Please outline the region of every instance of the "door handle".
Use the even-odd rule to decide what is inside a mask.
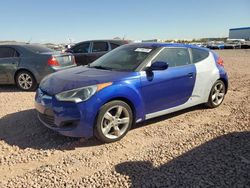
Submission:
[[[187,76],[191,78],[193,77],[193,73],[188,73]]]

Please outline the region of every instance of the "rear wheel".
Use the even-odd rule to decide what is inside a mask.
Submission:
[[[129,105],[126,103],[122,101],[116,100],[117,101],[112,101],[102,106],[99,112],[96,123],[95,132],[95,136],[100,140],[107,143],[114,142],[119,140],[123,138],[129,130],[130,129],[133,122],[133,114],[131,109]]]
[[[206,106],[210,107],[211,108],[215,108],[221,105],[224,99],[226,91],[225,85],[223,81],[219,80],[217,80],[213,86],[211,90],[208,102],[207,101]]]
[[[30,72],[24,70],[19,72],[18,73],[16,76],[16,83],[18,87],[22,90],[27,91],[34,91],[37,87],[37,83],[34,77]]]

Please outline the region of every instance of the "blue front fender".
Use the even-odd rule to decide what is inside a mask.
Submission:
[[[135,122],[139,122],[145,119],[145,117],[144,104],[141,96],[138,92],[140,85],[140,79],[133,79],[133,80],[121,82],[113,83],[114,84],[103,89],[97,93],[87,101],[82,103],[79,103],[78,106],[80,110],[81,117],[81,121],[79,122],[85,122],[81,124],[81,129],[77,130],[85,137],[89,137],[93,136],[96,119],[97,116],[100,108],[105,104],[110,101],[119,99],[120,100],[129,101],[132,108],[135,116],[134,118]]]
[[[96,97],[102,102],[100,104],[101,106],[110,101],[117,99],[126,100],[124,101],[129,101],[131,106],[133,109],[135,117],[135,122],[139,122],[145,119],[145,112],[144,103],[141,94],[139,93],[141,85],[141,83],[139,79],[133,79],[135,80],[124,81],[117,83],[113,84],[113,85],[106,88],[99,92]]]

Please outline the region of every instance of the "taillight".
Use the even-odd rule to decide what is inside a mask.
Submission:
[[[56,58],[55,57],[51,57],[48,61],[48,65],[53,66],[59,66],[59,64]]]
[[[224,62],[222,58],[220,56],[217,60],[217,64],[221,66],[224,66]]]

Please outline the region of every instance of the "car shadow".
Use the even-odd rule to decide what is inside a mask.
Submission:
[[[129,176],[133,187],[208,187],[250,187],[250,131],[238,132],[232,133],[218,137],[203,144],[181,155],[158,167],[154,167],[150,161],[131,161],[122,163],[115,166],[116,173],[117,172],[124,175]],[[162,149],[161,156],[165,149]]]
[[[34,109],[27,110],[18,112],[11,114],[5,116],[0,119],[0,140],[3,140],[10,145],[15,145],[23,149],[27,148],[42,149],[72,150],[73,150],[77,147],[89,147],[103,144],[95,138],[88,139],[72,138],[63,136],[52,130],[46,127],[38,120],[36,112]],[[147,126],[151,124],[171,118],[191,111],[203,109],[205,108],[202,105],[193,107],[174,113],[156,118],[134,125],[133,129],[139,128],[143,126]]]
[[[133,126],[132,129],[136,129],[144,126],[148,126],[148,125],[163,121],[168,120],[166,119],[170,119],[177,116],[187,113],[191,111],[196,111],[209,109],[204,105],[202,104],[200,105],[194,106],[186,109],[175,112],[165,115],[164,115],[150,119],[143,122],[138,123]]]
[[[18,86],[13,85],[0,85],[0,92],[24,92],[17,87]]]
[[[30,148],[37,149],[47,149],[68,150],[72,150],[78,147],[88,147],[102,144],[99,141],[93,138],[88,140],[83,139],[66,137],[59,134],[49,129],[40,123],[37,117],[36,111],[33,109],[29,110],[21,111],[16,113],[10,114],[5,116],[0,119],[0,140],[3,140],[10,145],[15,145],[22,149]]]

